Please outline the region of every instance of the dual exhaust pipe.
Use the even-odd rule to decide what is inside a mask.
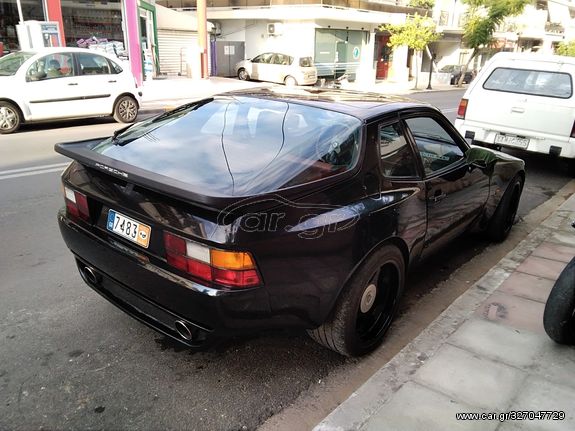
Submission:
[[[181,338],[186,341],[193,341],[199,338],[200,333],[199,329],[188,323],[182,320],[175,320],[174,325],[175,329]],[[90,285],[98,285],[102,281],[102,277],[100,273],[94,268],[87,265],[83,265],[79,264],[79,271],[81,276],[86,283]]]

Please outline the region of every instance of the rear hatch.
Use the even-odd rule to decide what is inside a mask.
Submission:
[[[142,261],[150,258],[165,266],[167,245],[177,242],[174,249],[183,250],[180,254],[186,258],[186,247],[209,260],[211,251],[200,246],[235,250],[238,230],[232,226],[242,212],[265,210],[279,203],[269,197],[277,194],[292,201],[318,190],[318,182],[326,187],[352,176],[359,157],[361,121],[351,116],[297,104],[238,96],[207,100],[188,105],[120,131],[110,138],[55,145],[56,151],[75,160],[63,176],[69,213],[77,212],[74,221],[94,235]],[[187,245],[177,238],[166,240],[166,231],[197,244]],[[250,203],[237,209],[230,217],[229,210],[244,202]]]
[[[554,62],[509,60],[504,63],[495,63],[493,68],[487,72],[485,79],[477,80],[468,92],[469,98],[465,119],[465,124],[507,134],[522,136],[528,138],[549,138],[566,143],[569,139],[575,116],[573,97],[573,84],[571,76],[571,66]]]

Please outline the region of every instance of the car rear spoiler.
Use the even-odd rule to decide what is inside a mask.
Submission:
[[[106,138],[99,138],[73,142],[59,143],[54,146],[55,151],[80,163],[85,166],[107,174],[133,184],[138,185],[158,193],[176,198],[209,210],[221,211],[247,197],[221,196],[211,196],[193,191],[189,184],[166,176],[141,169],[125,162],[119,161],[93,151],[92,149]]]

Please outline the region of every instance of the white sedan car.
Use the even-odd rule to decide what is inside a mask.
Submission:
[[[42,48],[44,49],[15,52],[0,58],[0,133],[5,134],[15,132],[23,122],[32,122],[59,119],[91,117],[113,115],[118,122],[131,123],[136,119],[142,95],[127,65],[123,65],[119,59],[101,52],[78,48]]]
[[[297,85],[312,85],[316,83],[317,79],[317,71],[314,65],[311,57],[296,57],[278,53],[264,53],[253,58],[239,62],[235,65],[236,74],[240,80],[247,80],[252,79],[256,80],[283,83],[288,86]]]

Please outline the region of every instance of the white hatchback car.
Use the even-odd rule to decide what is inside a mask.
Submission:
[[[575,174],[575,58],[569,57],[519,53],[498,53],[484,66],[479,74],[470,84],[460,103],[455,124],[460,133],[475,144],[488,146],[505,147],[558,156],[569,160]]]
[[[78,48],[42,48],[44,49],[15,52],[0,58],[0,133],[5,134],[15,132],[23,122],[28,122],[113,115],[118,122],[130,123],[136,120],[142,95],[127,65],[123,65],[119,59],[101,52]]]
[[[316,83],[317,79],[317,69],[313,64],[312,57],[296,57],[279,53],[264,53],[251,59],[241,61],[235,65],[236,74],[240,80],[248,80],[250,79],[280,83],[290,86],[297,85],[312,85]]]

